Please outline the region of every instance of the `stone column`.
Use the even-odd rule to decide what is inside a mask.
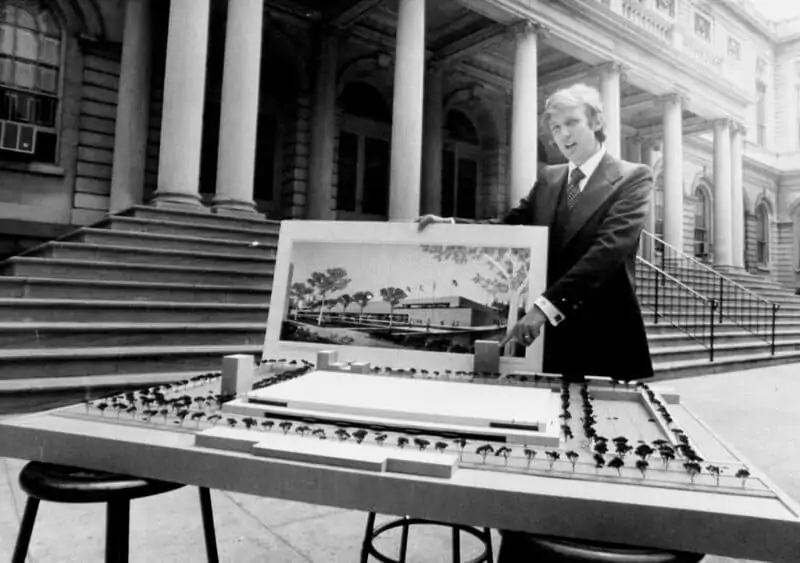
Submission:
[[[316,60],[314,98],[312,102],[310,150],[308,188],[306,202],[307,218],[315,220],[333,220],[335,216],[332,190],[336,121],[336,93],[338,46],[338,38],[334,33],[320,38]]]
[[[713,223],[714,257],[715,266],[732,266],[733,247],[731,185],[731,140],[730,123],[726,118],[714,122],[714,159],[713,163],[714,175],[714,219]]]
[[[663,166],[664,190],[664,241],[681,251],[683,250],[683,148],[682,111],[683,101],[679,95],[670,95],[664,99],[664,143]]]
[[[621,107],[620,92],[621,68],[618,63],[608,63],[601,68],[600,83],[600,89],[605,117],[606,151],[619,159],[621,155]]]
[[[732,265],[743,270],[745,262],[745,231],[743,181],[743,140],[745,133],[745,127],[741,124],[735,124],[731,129],[731,205],[732,227]]]
[[[263,8],[263,0],[236,0],[228,3],[219,135],[216,189],[213,211],[222,214],[254,214],[256,210],[253,199],[259,98]]]
[[[159,160],[158,187],[154,195],[153,206],[192,205],[200,208],[199,182],[205,91],[206,65],[210,8],[210,0],[171,0],[169,18]]]
[[[537,178],[538,172],[537,154],[538,142],[538,121],[539,117],[538,104],[538,26],[533,22],[527,21],[515,28],[516,38],[513,85],[511,140],[510,178],[507,208],[513,208],[524,197],[528,194]]]
[[[424,82],[425,66],[425,0],[399,0],[396,42],[391,152],[389,221],[410,221],[419,217],[422,149]]]
[[[631,136],[626,139],[626,144],[625,159],[631,162],[640,163],[644,163],[643,156],[644,151],[643,148],[644,142],[642,138],[637,136]]]
[[[116,118],[112,177],[110,194],[109,211],[115,213],[142,202],[145,177],[149,118],[152,44],[151,33],[151,0],[126,0],[125,15]]]
[[[425,103],[424,126],[422,200],[421,199],[422,213],[441,214],[442,170],[442,152],[444,117],[443,98],[443,81],[441,68],[436,63],[429,65],[425,80]]]

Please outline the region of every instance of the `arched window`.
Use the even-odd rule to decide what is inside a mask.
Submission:
[[[345,117],[340,131],[338,147],[338,179],[336,205],[338,211],[353,212],[362,218],[369,216],[374,219],[388,216],[390,168],[391,109],[381,93],[372,86],[363,82],[354,82],[345,87],[339,98],[339,107]]]
[[[695,192],[696,203],[695,210],[694,245],[694,253],[697,258],[704,259],[708,258],[710,250],[710,211],[709,198],[705,189],[699,186]]]
[[[769,212],[766,205],[762,203],[758,208],[756,212],[756,219],[757,223],[756,234],[756,257],[758,265],[767,265],[769,262]]]
[[[480,142],[478,132],[470,118],[461,111],[454,109],[447,112],[445,123],[445,147],[443,152],[442,173],[442,191],[441,212],[442,216],[454,216],[471,219],[477,218],[477,192],[480,170]]]
[[[0,3],[0,127],[0,158],[16,157],[44,162],[56,162],[58,102],[60,93],[63,34],[57,20],[41,0],[5,0]]]

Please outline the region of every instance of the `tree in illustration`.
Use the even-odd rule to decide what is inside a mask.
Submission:
[[[396,306],[400,304],[405,299],[409,296],[407,294],[403,289],[390,286],[391,287],[381,288],[379,291],[382,299],[390,305],[390,312],[389,327],[391,328],[393,320],[393,312]]]
[[[347,276],[347,271],[343,268],[329,268],[324,272],[313,272],[305,283],[313,290],[321,304],[324,304],[327,298],[332,294],[345,289],[351,281]],[[323,310],[321,305],[318,320],[318,325],[322,326],[322,320]]]
[[[353,302],[359,306],[359,321],[362,320],[364,308],[370,303],[374,296],[372,292],[366,291],[357,291],[352,296]]]
[[[509,332],[517,322],[519,309],[523,306],[521,298],[526,292],[529,273],[530,250],[523,248],[507,248],[423,245],[422,250],[431,255],[438,261],[443,263],[450,262],[461,265],[475,262],[485,265],[491,272],[490,276],[478,273],[472,278],[473,282],[491,295],[496,300],[500,300],[504,295],[509,304],[508,310],[507,327]]]

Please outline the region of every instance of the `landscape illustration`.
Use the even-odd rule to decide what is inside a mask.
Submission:
[[[288,283],[288,304],[282,324],[281,340],[313,343],[472,354],[475,340],[500,340],[526,310],[531,251],[527,248],[415,245],[390,245],[326,242],[297,242],[292,250],[291,278]],[[526,349],[511,344],[504,354],[523,357]]]

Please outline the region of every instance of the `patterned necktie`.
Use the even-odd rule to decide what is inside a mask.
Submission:
[[[581,193],[579,185],[580,181],[586,177],[580,168],[576,168],[571,172],[567,188],[567,205],[569,210],[572,210],[575,206]]]

